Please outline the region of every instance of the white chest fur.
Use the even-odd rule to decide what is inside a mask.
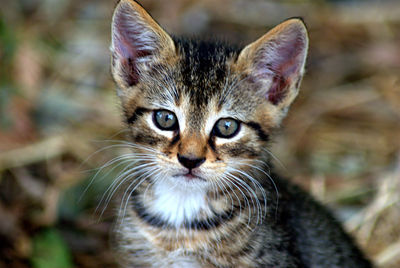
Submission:
[[[209,210],[206,200],[206,190],[202,187],[198,185],[193,185],[183,181],[180,183],[178,182],[184,178],[177,177],[172,178],[166,178],[155,183],[154,188],[154,199],[150,205],[150,211],[160,217],[165,221],[172,225],[179,227],[185,222],[191,221],[197,217],[202,212],[208,214]]]

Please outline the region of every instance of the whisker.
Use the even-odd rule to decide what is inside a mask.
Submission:
[[[249,200],[247,197],[247,196],[242,190],[236,183],[237,183],[241,186],[250,194],[250,193],[246,187],[245,188],[239,180],[238,182],[238,178],[235,176],[229,173],[226,173],[227,176],[226,179],[239,190],[239,191],[245,200],[246,205],[247,203],[248,214],[249,212],[248,219],[248,224],[250,224],[251,214],[252,216],[251,209],[251,208]],[[252,199],[253,206],[254,208],[254,202]]]
[[[279,190],[275,182],[271,176],[271,175],[266,172],[261,168],[257,166],[249,164],[249,163],[244,162],[240,162],[240,163],[251,167],[252,168],[256,169],[264,174],[265,174],[272,184],[275,190],[276,194],[276,205],[275,214],[279,213],[278,212],[279,200]]]
[[[253,208],[254,210],[257,214],[257,223],[259,223],[260,218],[260,214],[262,210],[261,205],[258,199],[256,192],[243,180],[236,176],[231,173],[231,175],[235,177],[237,181],[243,185],[249,194],[253,204]],[[242,171],[233,169],[233,170],[242,174],[249,178],[253,184],[255,188],[256,186],[254,183],[254,179],[250,176]],[[255,204],[254,202],[255,200]]]
[[[122,200],[119,211],[121,212],[122,206],[124,203],[124,207],[122,215],[119,215],[119,217],[122,217],[122,224],[126,211],[127,207],[129,203],[129,198],[136,189],[146,180],[155,173],[157,172],[157,167],[153,167],[153,168],[148,170],[142,174],[137,178],[134,180],[136,181],[142,178],[139,183],[134,186],[132,190],[129,191],[130,187],[132,187],[133,183],[132,183],[127,187],[121,200]],[[126,195],[128,191],[130,192],[128,193],[130,194]],[[125,199],[126,197],[126,201],[124,201]]]
[[[105,202],[109,202],[112,197],[120,186],[125,182],[127,177],[125,176],[129,176],[129,178],[138,174],[143,171],[141,169],[151,166],[155,165],[155,163],[149,163],[145,162],[144,164],[138,165],[133,167],[133,168],[126,171],[122,174],[118,176],[110,186],[106,192],[106,193],[110,190],[111,192],[109,193]],[[118,184],[118,185],[115,184],[119,183]]]
[[[106,172],[105,174],[101,176],[101,180],[105,178],[114,170],[118,167],[128,162],[134,161],[137,160],[136,158],[140,157],[140,159],[145,160],[143,159],[149,160],[153,159],[153,156],[149,155],[141,154],[137,154],[129,153],[131,154],[126,154],[119,156],[116,157],[110,160],[104,164],[99,168],[97,168],[98,171],[93,176],[88,184],[85,188],[80,197],[78,201],[79,203],[83,197],[102,171],[106,168],[116,163],[116,162],[120,161],[122,161]],[[92,169],[95,170],[97,169]]]
[[[230,168],[233,170],[243,175],[248,178],[256,189],[258,188],[260,191],[262,195],[264,202],[264,216],[266,215],[267,209],[267,199],[265,191],[261,184],[255,179],[247,173],[241,170],[233,168]],[[254,192],[257,201],[259,205],[259,202],[256,193]],[[259,168],[258,167],[248,164],[249,165],[255,168]],[[259,207],[260,209],[260,214],[261,212],[261,203]]]
[[[226,189],[225,185],[225,181],[223,179],[221,180],[216,180],[217,187],[222,190],[225,198],[226,198],[227,193],[231,201],[231,211],[234,211],[234,203],[231,193]],[[239,206],[239,209],[241,213],[241,206]],[[240,200],[238,199],[239,204],[240,204]],[[223,187],[220,187],[221,186]]]

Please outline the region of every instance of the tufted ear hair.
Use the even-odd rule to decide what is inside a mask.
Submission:
[[[235,64],[238,69],[247,75],[251,80],[257,84],[257,88],[264,96],[268,102],[280,109],[286,110],[297,95],[299,86],[303,75],[308,46],[307,30],[302,20],[298,19],[290,19],[275,27],[259,39],[245,47],[240,53]]]
[[[138,3],[132,0],[121,0],[117,5],[114,11],[112,22],[112,41],[111,45],[112,59],[112,74],[118,86],[123,90],[136,85],[140,82],[142,73],[150,69],[152,65],[174,55],[175,55],[175,46],[173,40]]]

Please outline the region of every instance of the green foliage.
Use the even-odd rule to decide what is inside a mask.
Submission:
[[[71,255],[69,250],[62,236],[54,229],[48,229],[36,235],[33,240],[33,254],[31,258],[31,263],[34,268],[69,268],[73,266]]]
[[[8,65],[4,64],[5,63],[9,63],[13,57],[15,53],[17,45],[17,41],[13,31],[9,27],[5,22],[1,16],[0,19],[0,43],[1,47],[0,58],[3,64],[1,65],[6,66]]]
[[[0,80],[0,129],[5,128],[11,125],[10,118],[6,115],[7,105],[11,95],[15,93],[15,87],[11,78],[11,73],[10,66],[15,54],[17,47],[17,40],[13,31],[6,23],[0,15]]]

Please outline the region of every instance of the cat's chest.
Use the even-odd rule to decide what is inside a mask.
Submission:
[[[161,220],[171,226],[179,227],[191,222],[203,215],[211,214],[211,211],[207,202],[206,193],[205,189],[190,187],[180,187],[166,180],[155,184],[151,202],[146,203],[147,208],[151,214],[153,214]]]

